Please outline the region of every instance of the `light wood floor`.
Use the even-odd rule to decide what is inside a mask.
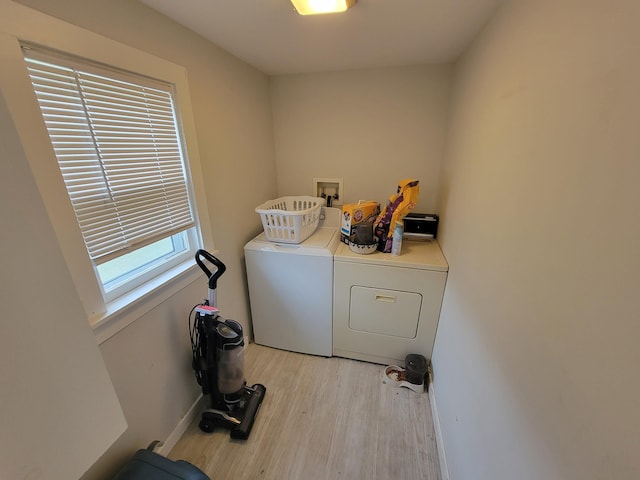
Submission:
[[[361,480],[441,480],[428,393],[418,394],[405,388],[395,388],[381,383],[384,366],[340,358],[326,358],[293,353],[251,344],[245,352],[245,375],[249,384],[262,383],[267,387],[267,392],[248,441],[231,440],[227,431],[220,430],[208,435],[198,429],[199,416],[169,454],[170,458],[187,460],[200,468],[214,480],[282,479],[329,480],[340,479]]]

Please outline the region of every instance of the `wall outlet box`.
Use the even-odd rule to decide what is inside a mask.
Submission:
[[[344,196],[343,187],[343,179],[339,178],[313,178],[312,195],[316,197],[322,197],[327,201],[326,206],[331,207],[342,205]]]

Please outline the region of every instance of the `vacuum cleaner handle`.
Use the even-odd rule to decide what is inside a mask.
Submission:
[[[209,280],[209,289],[214,290],[217,288],[217,280],[223,275],[226,270],[226,267],[224,263],[210,253],[203,249],[199,249],[195,254],[195,258],[196,262],[206,275]],[[203,257],[214,265],[218,269],[212,274],[211,272],[203,262],[200,257]]]

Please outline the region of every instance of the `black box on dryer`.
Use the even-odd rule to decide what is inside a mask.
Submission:
[[[438,214],[415,213],[411,212],[406,215],[403,220],[404,226],[404,231],[403,238],[418,240],[428,240],[436,238],[439,220]]]

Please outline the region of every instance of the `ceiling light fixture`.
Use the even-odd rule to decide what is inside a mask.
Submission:
[[[357,0],[291,0],[297,12],[301,15],[321,14],[343,12],[354,5]]]

